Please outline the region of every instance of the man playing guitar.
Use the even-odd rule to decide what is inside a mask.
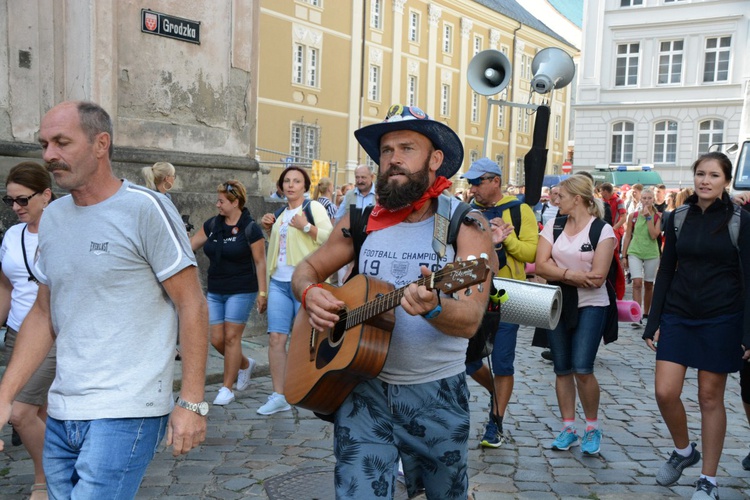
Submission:
[[[402,462],[409,497],[424,489],[428,498],[466,499],[468,491],[469,392],[463,371],[468,338],[476,332],[486,307],[493,273],[488,273],[484,284],[450,295],[413,283],[407,286],[395,313],[395,324],[385,364],[378,377],[358,383],[334,414],[335,426],[334,448],[336,457],[335,484],[337,498],[393,498],[399,458]],[[370,216],[364,243],[358,259],[359,272],[400,287],[438,270],[454,260],[489,256],[497,266],[487,222],[476,211],[468,214],[477,223],[461,225],[455,249],[449,244],[442,259],[431,246],[438,195],[451,185],[447,179],[456,174],[463,160],[463,147],[457,135],[447,126],[431,119],[417,107],[393,105],[384,122],[364,127],[354,134],[366,152],[380,166],[376,189],[378,203]],[[297,267],[292,280],[294,293],[303,304],[313,329],[323,331],[334,327],[345,304],[319,283],[354,258],[353,242],[349,236],[350,220],[347,214],[336,227],[327,242]]]

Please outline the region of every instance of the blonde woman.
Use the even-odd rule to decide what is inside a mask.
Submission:
[[[580,444],[575,425],[577,392],[585,415],[586,427],[580,445],[584,454],[594,455],[599,453],[602,434],[599,428],[598,415],[600,392],[598,381],[593,372],[596,355],[604,334],[610,300],[606,286],[606,281],[616,242],[612,227],[602,221],[603,205],[594,196],[593,182],[584,176],[574,175],[561,182],[558,191],[559,213],[568,217],[549,220],[540,234],[536,258],[536,273],[550,282],[555,282],[567,289],[564,302],[568,304],[556,328],[547,332],[556,376],[556,392],[562,419],[562,429],[550,447],[554,450],[567,450]],[[597,242],[591,241],[593,223],[600,229]],[[557,224],[559,236],[555,238]]]
[[[150,167],[145,167],[141,170],[147,188],[160,192],[170,198],[172,198],[168,192],[173,187],[176,177],[175,167],[171,163],[165,162],[158,162]]]
[[[323,205],[332,221],[333,221],[337,209],[333,202],[334,195],[333,190],[333,183],[331,179],[326,177],[320,179],[314,190],[312,199],[317,201]]]

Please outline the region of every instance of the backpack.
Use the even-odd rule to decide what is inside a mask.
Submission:
[[[617,281],[623,273],[618,273],[619,264],[619,260],[613,253],[612,260],[605,282],[607,292],[609,299],[609,303],[603,338],[605,344],[616,341],[618,337],[618,324],[617,297],[616,293]],[[606,223],[600,218],[595,218],[592,222],[589,231],[589,240],[592,247],[592,251],[595,251],[602,231]],[[555,218],[555,223],[553,229],[553,245],[563,231],[568,219],[567,215]]]
[[[741,207],[737,205],[733,205],[733,214],[727,226],[731,240],[735,248],[740,252],[739,244],[738,243],[740,231],[741,219]],[[682,205],[673,211],[673,221],[676,239],[679,238],[680,231],[686,217],[689,205]]]
[[[466,363],[477,361],[492,354],[495,336],[501,319],[499,310],[491,311],[489,309],[485,312],[477,332],[469,340],[466,355]],[[362,210],[350,210],[350,228],[344,231],[345,237],[351,237],[353,241],[354,255],[354,264],[348,280],[359,273],[358,262],[361,249],[367,235],[366,228],[373,206],[369,206]],[[456,252],[456,243],[459,230],[467,214],[473,209],[471,205],[460,201],[450,218],[447,234],[446,244],[451,244]],[[494,293],[494,287],[490,294]]]
[[[502,217],[505,210],[510,210],[511,219],[516,237],[519,237],[522,223],[521,206],[524,202],[516,200],[500,206],[488,207],[483,207],[472,203],[470,207],[483,213],[489,222],[491,217],[487,216],[488,212],[493,217]],[[507,266],[507,257],[504,245],[494,248],[498,257],[499,265],[499,270]]]
[[[302,209],[307,219],[313,226],[316,225],[313,215],[312,210],[310,206],[311,202],[310,200],[305,200],[302,205]],[[277,218],[280,216],[287,207],[286,206],[282,206],[274,212],[274,217]]]

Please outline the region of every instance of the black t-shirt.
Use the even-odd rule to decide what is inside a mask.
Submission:
[[[204,222],[203,229],[208,238],[204,246],[204,251],[210,262],[208,273],[208,292],[222,294],[253,293],[258,292],[258,283],[254,261],[250,245],[264,238],[261,228],[252,220],[247,209],[243,209],[243,213],[235,227],[225,224],[224,217],[217,216]],[[218,239],[224,240],[221,244]]]
[[[654,206],[659,213],[664,213],[664,210],[665,212],[667,206],[667,202],[665,201],[660,204],[656,203],[654,203]]]

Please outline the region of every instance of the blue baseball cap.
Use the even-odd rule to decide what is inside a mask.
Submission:
[[[490,174],[502,177],[502,173],[497,164],[488,158],[484,157],[472,163],[468,171],[460,177],[462,178],[472,180],[477,179],[485,174]]]
[[[354,132],[355,137],[368,155],[375,163],[380,164],[380,143],[382,136],[389,132],[401,130],[409,130],[417,132],[430,139],[436,150],[441,150],[443,154],[443,162],[436,172],[436,176],[443,176],[449,179],[458,171],[463,161],[464,151],[462,143],[456,133],[446,125],[430,118],[425,112],[415,106],[407,106],[395,104],[390,107],[384,122],[363,127]]]

